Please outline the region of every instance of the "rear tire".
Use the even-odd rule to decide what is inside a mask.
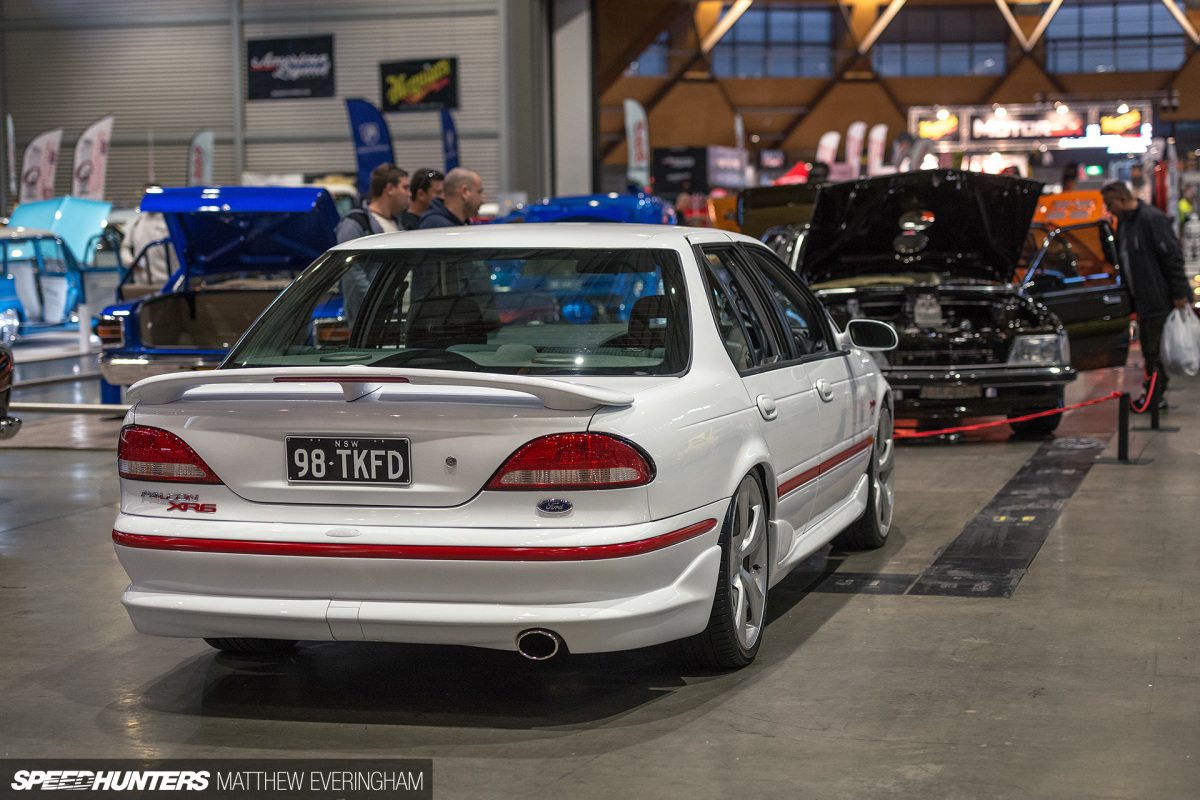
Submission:
[[[732,669],[744,667],[753,661],[759,649],[766,617],[770,551],[768,533],[768,508],[760,479],[754,475],[746,475],[730,502],[719,541],[722,555],[709,624],[700,634],[672,643],[677,655],[688,665],[718,669]]]
[[[867,472],[868,486],[868,501],[863,515],[832,540],[833,547],[840,550],[862,550],[877,549],[885,544],[892,522],[894,503],[894,447],[893,424],[891,410],[885,406],[881,412]]]
[[[262,655],[283,655],[291,651],[297,643],[295,640],[283,640],[256,638],[205,638],[205,642],[214,648],[226,652]]]

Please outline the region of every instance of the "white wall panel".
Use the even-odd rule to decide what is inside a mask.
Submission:
[[[5,31],[3,38],[6,110],[13,115],[19,156],[25,145],[40,132],[62,126],[64,134],[55,190],[61,195],[70,191],[70,170],[75,142],[89,123],[106,114],[115,115],[107,187],[108,194],[116,199],[137,191],[145,181],[145,169],[130,174],[121,163],[146,163],[148,131],[154,132],[156,164],[161,165],[163,181],[173,168],[168,149],[173,146],[181,148],[180,175],[186,174],[186,144],[195,132],[208,127],[228,138],[233,127],[232,76],[228,55],[233,48],[229,26],[185,26],[168,28],[31,30]]]
[[[210,128],[216,135],[214,181],[236,183],[234,146],[241,108],[247,172],[354,172],[355,166],[344,97],[361,97],[380,105],[380,62],[452,56],[458,58],[460,109],[454,113],[460,139],[460,162],[479,172],[489,193],[499,190],[503,86],[501,0],[240,0],[0,0],[0,111],[14,115],[19,160],[22,149],[36,134],[60,126],[64,132],[56,189],[62,195],[69,190],[73,144],[88,124],[109,113],[115,117],[106,191],[119,206],[137,201],[147,177],[148,133],[153,131],[155,178],[166,185],[181,185],[186,179],[187,145],[195,132]],[[333,34],[337,97],[248,102],[245,90],[245,49],[234,42],[234,9],[241,5],[240,36],[244,40]],[[399,162],[405,169],[442,168],[439,115],[434,112],[386,114]],[[234,75],[241,73],[241,90],[235,89]]]

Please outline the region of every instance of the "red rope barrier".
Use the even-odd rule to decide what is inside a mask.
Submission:
[[[1120,392],[1113,391],[1109,395],[1082,402],[1078,404],[1058,409],[1054,409],[1013,418],[966,426],[919,432],[902,429],[896,429],[893,434],[895,439],[921,438],[982,429],[990,427],[1024,421],[1055,414],[1059,414],[1083,407],[1116,399],[1122,396]]]

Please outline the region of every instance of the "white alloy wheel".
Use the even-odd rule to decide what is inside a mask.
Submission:
[[[730,548],[732,556],[728,560],[728,582],[734,623],[739,644],[746,651],[758,645],[765,619],[767,592],[767,571],[768,547],[766,507],[762,490],[756,478],[748,476],[741,483],[732,503],[732,528],[730,532]]]
[[[703,632],[673,644],[679,656],[688,663],[699,666],[722,669],[744,667],[753,661],[759,648],[766,619],[770,548],[768,532],[768,508],[760,480],[754,475],[746,475],[731,499],[720,537],[722,556],[709,623]]]

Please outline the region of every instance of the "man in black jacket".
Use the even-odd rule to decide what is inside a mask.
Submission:
[[[1172,224],[1161,211],[1134,198],[1130,190],[1123,182],[1113,181],[1104,185],[1101,190],[1106,208],[1119,220],[1116,235],[1120,256],[1129,285],[1138,319],[1140,342],[1145,364],[1146,391],[1135,403],[1135,410],[1142,411],[1149,409],[1150,380],[1157,373],[1155,390],[1159,392],[1161,411],[1166,409],[1165,393],[1169,380],[1160,360],[1161,338],[1165,322],[1173,307],[1186,309],[1190,306],[1191,291],[1184,268],[1184,258]]]
[[[461,226],[469,224],[469,219],[477,213],[483,201],[483,188],[480,176],[474,172],[462,167],[456,167],[446,175],[443,184],[444,199],[434,198],[428,210],[421,216],[420,229]]]

